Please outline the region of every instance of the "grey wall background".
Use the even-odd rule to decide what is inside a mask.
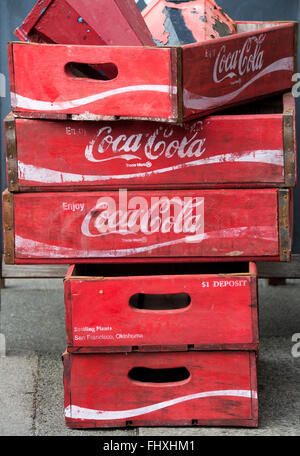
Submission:
[[[1,145],[1,189],[4,190],[6,186],[5,152],[4,147],[3,124],[3,120],[10,111],[9,83],[6,46],[8,41],[16,40],[13,33],[16,27],[20,25],[25,17],[35,4],[37,0],[0,0],[0,73],[4,75],[6,79],[6,93],[0,93],[0,111],[1,121],[0,125]],[[233,19],[238,20],[293,20],[300,21],[300,0],[267,0],[263,2],[262,0],[216,0]],[[293,249],[294,253],[300,253],[300,178],[299,185],[295,192],[295,216],[294,239],[294,245]],[[151,0],[135,0],[141,9]],[[300,147],[300,113],[297,122],[297,132],[299,145]],[[300,112],[300,98],[296,101],[297,107],[297,113]]]

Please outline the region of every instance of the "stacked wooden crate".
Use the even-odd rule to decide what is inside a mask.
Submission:
[[[67,351],[64,355],[66,424],[71,427],[115,427],[145,425],[213,425],[258,426],[256,354],[258,349],[257,278],[255,260],[289,261],[292,235],[292,188],[295,184],[296,169],[294,100],[289,91],[295,67],[295,23],[241,23],[236,35],[213,41],[178,47],[96,46],[10,43],[9,52],[13,112],[6,120],[6,142],[9,191],[4,192],[5,258],[8,264],[49,263],[73,264],[65,280]],[[100,80],[81,72],[88,67],[99,70],[99,63],[110,66],[105,79]],[[238,107],[232,107],[276,93],[272,97]],[[222,108],[231,108],[216,115],[207,115]]]

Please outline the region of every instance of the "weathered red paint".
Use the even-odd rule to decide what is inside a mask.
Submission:
[[[175,45],[190,44],[194,42],[200,42],[209,39],[213,39],[230,35],[236,33],[236,23],[212,0],[196,0],[187,2],[178,0],[174,1],[160,0],[154,0],[144,9],[142,14],[148,27],[151,32],[154,39],[159,45]]]
[[[143,45],[154,46],[152,36],[145,23],[134,0],[39,0],[24,22],[15,32],[16,36],[23,41],[43,43],[94,45],[119,45],[136,46]],[[104,65],[91,65],[80,69],[84,74],[105,80],[115,76],[115,67],[109,64]]]
[[[289,260],[291,245],[289,228],[292,224],[292,216],[289,212],[290,192],[286,190],[268,189],[256,189],[252,190],[169,190],[153,191],[87,192],[6,194],[4,203],[7,223],[12,218],[12,224],[6,227],[5,234],[10,240],[10,250],[14,250],[15,263],[60,263],[97,262],[101,259],[111,262],[128,260],[173,261],[223,261],[227,259],[233,261],[264,260]]]
[[[236,104],[238,100],[250,100],[266,94],[271,94],[283,89],[285,84],[289,86],[291,74],[296,67],[295,55],[296,43],[295,26],[286,25],[282,26],[276,26],[254,32],[247,32],[247,39],[238,34],[233,37],[216,40],[209,42],[202,48],[194,44],[183,47],[183,70],[189,68],[188,72],[184,72],[183,107],[183,117],[188,118],[207,110],[213,110],[221,105]],[[199,68],[195,63],[204,56],[206,60],[206,65]],[[278,54],[274,55],[274,46],[278,48]],[[221,44],[216,44],[217,40]]]
[[[27,41],[63,44],[102,45],[154,45],[152,37],[134,0],[39,0],[20,27],[15,30],[16,36],[23,41]]]
[[[296,146],[293,135],[290,131],[288,136],[292,149],[286,151],[284,121],[288,111],[292,124],[291,132],[295,121],[294,108],[294,99],[290,93],[283,96],[283,108],[281,114],[273,114],[274,108],[266,109],[265,114],[252,114],[251,107],[247,110],[246,106],[240,115],[227,115],[212,116],[178,125],[170,126],[146,121],[92,122],[51,121],[14,118],[10,115],[6,120],[6,130],[13,129],[13,135],[7,135],[7,166],[9,191],[31,191],[72,190],[120,188],[142,188],[229,187],[266,187],[293,186],[296,182]]]
[[[258,350],[257,295],[257,273],[255,263],[211,264],[179,265],[175,268],[167,265],[152,265],[151,268],[140,265],[130,270],[128,277],[128,266],[116,265],[113,269],[103,265],[88,267],[72,266],[64,282],[65,290],[66,326],[68,351],[80,353],[99,352],[162,351],[209,350]]]
[[[63,358],[65,369],[65,410],[67,426],[73,428],[89,428],[139,426],[162,426],[191,425],[255,427],[258,425],[257,398],[256,361],[255,352],[215,352],[211,352],[104,354],[65,354]],[[162,373],[167,384],[160,382]],[[140,370],[131,371],[136,368],[145,368]]]
[[[295,71],[296,27],[295,23],[275,24],[266,23],[256,24],[241,24],[242,32],[228,37],[180,47],[85,46],[18,43],[9,44],[10,69],[13,112],[25,117],[60,118],[71,117],[76,120],[98,120],[109,117],[118,117],[178,122],[199,117],[230,105],[234,105],[291,88],[293,83],[292,76]],[[107,81],[75,76],[68,66],[73,62],[90,65],[105,64],[114,64],[117,69],[117,76]]]

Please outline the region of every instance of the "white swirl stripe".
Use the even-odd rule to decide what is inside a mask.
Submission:
[[[70,405],[65,410],[65,415],[67,418],[83,420],[94,420],[98,421],[126,419],[143,415],[185,402],[198,399],[213,397],[229,397],[257,399],[257,392],[249,390],[221,390],[219,391],[212,391],[193,394],[181,397],[144,407],[129,410],[119,411],[106,411],[89,409]]]
[[[293,71],[294,67],[294,57],[288,57],[279,60],[270,65],[256,75],[239,89],[231,93],[218,97],[206,97],[194,94],[185,89],[184,90],[184,106],[189,109],[204,110],[222,105],[230,102],[239,95],[248,87],[254,83],[254,82],[268,74],[278,71]]]
[[[177,94],[177,87],[165,85],[136,85],[134,86],[129,86],[100,93],[83,98],[62,102],[52,102],[30,99],[32,98],[25,97],[16,93],[11,93],[12,106],[22,109],[26,109],[36,111],[60,111],[67,110],[90,104],[91,103],[114,96],[126,93],[139,92],[137,91],[147,92],[170,93]]]
[[[18,175],[21,180],[47,184],[74,183],[78,183],[104,181],[108,181],[114,179],[127,179],[148,177],[152,175],[167,173],[186,168],[196,166],[200,166],[216,164],[241,162],[239,163],[261,163],[284,167],[283,150],[258,150],[245,153],[239,156],[235,154],[225,154],[176,165],[169,167],[146,172],[114,175],[82,175],[57,171],[25,164],[19,160],[18,165]],[[112,157],[116,159],[119,157]]]
[[[144,92],[148,91],[162,93],[177,93],[177,87],[166,85],[134,85],[111,90],[92,95],[88,97],[62,102],[52,102],[32,99],[13,92],[11,94],[11,98],[12,106],[16,108],[25,109],[36,111],[62,111],[80,107],[103,99],[122,94],[140,91]],[[184,104],[186,108],[193,109],[205,109],[220,105],[228,102],[235,98],[250,85],[267,74],[277,71],[293,71],[294,67],[294,57],[287,57],[279,60],[270,65],[259,73],[238,90],[227,95],[215,98],[203,97],[196,94],[192,94],[184,89]]]
[[[92,249],[82,250],[47,244],[42,242],[22,238],[22,237],[16,234],[15,239],[16,255],[29,255],[36,258],[45,258],[45,255],[50,258],[109,258],[126,257],[141,254],[162,248],[187,243],[200,243],[208,239],[215,239],[238,238],[241,236],[255,236],[256,240],[259,239],[267,241],[276,242],[278,234],[273,227],[263,226],[256,226],[252,227],[247,227],[233,228],[196,235],[192,235],[162,243],[133,248],[109,250],[94,250]],[[241,252],[235,256],[240,256],[244,253]]]

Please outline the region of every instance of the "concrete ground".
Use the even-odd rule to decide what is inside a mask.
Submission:
[[[142,428],[126,430],[86,431],[67,430],[64,420],[64,400],[61,355],[65,348],[65,331],[63,285],[62,280],[6,280],[6,287],[2,292],[2,303],[0,333],[4,335],[0,341],[0,357],[4,337],[6,342],[6,357],[0,358],[0,436],[75,436],[79,435],[106,436],[217,436],[226,435],[245,436],[249,435],[300,436],[300,357],[295,357],[298,353],[292,338],[294,334],[300,334],[300,281],[287,281],[287,285],[283,286],[270,287],[267,281],[260,281],[259,288],[260,314],[260,332],[261,344],[258,370],[259,380],[259,396],[260,424],[258,429],[214,428]]]

